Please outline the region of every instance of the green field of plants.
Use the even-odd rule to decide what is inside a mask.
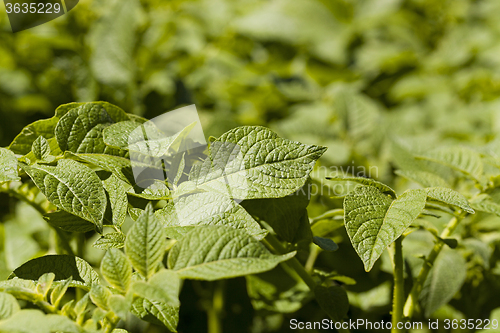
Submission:
[[[0,6],[0,303],[0,332],[198,333],[345,332],[500,332],[500,19],[500,0],[81,0],[73,10],[51,22],[13,34],[7,15]],[[200,122],[183,126],[173,134],[154,121],[174,110],[195,104]],[[193,146],[194,126],[201,126],[206,146]]]

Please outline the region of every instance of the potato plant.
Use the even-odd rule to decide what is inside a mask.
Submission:
[[[330,321],[332,330],[348,331],[351,317],[346,289],[358,276],[348,277],[315,265],[320,252],[334,257],[338,248],[332,235],[343,225],[352,246],[368,272],[389,258],[393,275],[392,332],[403,332],[398,324],[427,318],[453,298],[465,281],[468,269],[464,256],[488,252],[487,246],[466,234],[451,237],[464,223],[470,229],[478,215],[500,214],[500,205],[494,201],[499,187],[495,141],[485,147],[441,146],[418,154],[399,142],[393,142],[398,178],[410,188],[399,194],[390,186],[370,178],[350,176],[322,178],[327,186],[340,183],[354,186],[344,187],[342,208],[332,209],[310,219],[308,215],[310,172],[327,147],[304,144],[284,139],[265,127],[245,126],[230,130],[218,138],[212,138],[202,154],[181,150],[191,125],[170,138],[147,120],[104,102],[66,104],[59,107],[52,118],[37,121],[25,127],[7,148],[0,148],[1,191],[37,209],[52,230],[47,251],[19,266],[0,285],[0,332],[133,332],[138,320],[142,328],[150,323],[172,332],[177,332],[181,305],[179,296],[186,280],[212,281],[212,303],[207,309],[208,329],[210,333],[222,332],[223,280],[245,276],[249,296],[255,309],[293,314],[313,298]],[[85,242],[94,234],[100,235],[92,245],[100,254],[98,265],[91,265]],[[138,166],[151,168],[169,176],[159,179],[146,173],[139,178],[133,169]],[[444,214],[449,220],[444,226],[437,223]],[[431,250],[416,257],[430,245]],[[424,246],[414,247],[418,239]]]
[[[315,242],[327,250],[336,246],[331,239],[317,237],[313,239],[306,210],[309,198],[301,189],[307,181],[314,164],[327,148],[285,140],[263,127],[239,127],[213,140],[202,159],[199,155],[191,170],[186,170],[188,156],[184,152],[179,159],[164,159],[162,164],[149,166],[153,168],[176,170],[174,179],[152,179],[146,188],[139,186],[132,169],[135,163],[142,165],[168,153],[175,157],[184,137],[180,135],[165,138],[157,128],[158,136],[135,141],[133,129],[155,126],[108,103],[74,103],[60,106],[52,118],[37,121],[25,127],[7,149],[1,148],[1,190],[28,203],[41,213],[55,233],[53,252],[30,260],[14,270],[8,279],[0,282],[1,296],[0,331],[41,332],[123,332],[127,318],[131,315],[176,332],[180,305],[179,294],[185,279],[212,281],[266,272],[285,262],[288,271],[302,279],[328,316],[339,322],[347,314],[348,302],[344,289],[326,278],[313,277],[295,257],[298,247]],[[85,233],[101,234],[93,246],[105,252],[99,267],[93,267],[87,262],[84,247]],[[122,227],[127,218],[134,220],[126,233]],[[28,316],[34,320],[22,320]]]

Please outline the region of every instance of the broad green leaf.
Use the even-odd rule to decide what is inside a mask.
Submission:
[[[43,136],[39,136],[33,143],[32,148],[31,150],[36,158],[42,160],[47,158],[51,152],[51,149],[48,142]]]
[[[114,174],[102,182],[105,189],[109,195],[109,201],[111,206],[112,214],[112,219],[113,225],[117,226],[121,226],[125,220],[127,212],[128,202],[126,191],[132,186],[121,180]]]
[[[26,280],[15,277],[8,280],[0,281],[0,290],[8,293],[12,295],[18,299],[21,299],[33,302],[39,301],[43,299],[41,295],[37,293],[36,289],[36,285],[35,281],[31,280]]]
[[[474,214],[474,210],[470,207],[468,202],[466,198],[460,193],[448,188],[438,187],[433,187],[431,188],[426,188],[425,190],[429,198],[449,205],[458,207],[458,208],[462,209],[471,214]]]
[[[79,163],[72,160],[60,160],[56,166],[46,166],[42,165],[22,166],[40,190],[44,193],[48,200],[59,208],[93,223],[100,233],[102,230],[102,223],[107,201],[103,186],[97,175],[89,168]]]
[[[168,258],[168,267],[177,271],[179,277],[189,279],[213,280],[229,278],[263,272],[273,268],[280,263],[293,257],[296,252],[291,252],[284,255],[273,255],[258,241],[243,230],[219,226],[197,227],[177,241],[170,251]]]
[[[150,203],[142,213],[128,232],[125,244],[125,251],[133,266],[144,277],[149,278],[155,272],[163,258],[165,252],[166,242],[166,238],[164,234],[162,225],[157,221]]]
[[[15,313],[7,320],[0,321],[0,332],[4,332],[41,333],[52,333],[56,332],[75,333],[81,332],[79,328],[75,323],[65,316],[53,314],[44,314],[41,310],[24,309]]]
[[[211,144],[209,155],[203,163],[194,165],[190,173],[189,178],[197,188],[205,190],[226,193],[233,198],[242,199],[279,198],[295,192],[304,185],[316,161],[326,151],[325,147],[307,145],[279,138],[277,134],[266,128],[255,126],[245,126],[228,131]]]
[[[397,239],[412,223],[418,216],[425,207],[426,193],[424,190],[411,190],[404,193],[396,199],[393,200],[376,188],[371,186],[358,186],[344,198],[345,222],[346,229],[354,248],[363,262],[366,271],[370,271],[375,262],[386,248],[389,245]]]
[[[158,302],[162,304],[167,304],[171,306],[180,306],[178,298],[180,290],[180,281],[177,275],[174,271],[164,269],[158,272],[151,277],[148,282],[140,281],[135,281],[132,286],[133,292],[140,297],[146,299],[151,302]]]
[[[132,184],[134,183],[134,177],[133,172],[131,168],[131,164],[129,159],[125,157],[103,154],[74,154],[69,152],[65,152],[65,157],[73,158],[79,161],[88,163],[93,165],[102,169],[110,172],[121,180],[127,183]]]
[[[157,140],[165,137],[164,133],[155,126],[153,122],[149,121],[145,123],[140,123],[132,121],[124,121],[111,125],[103,130],[103,136],[105,144],[115,148],[125,149],[129,150],[129,145],[142,141],[149,140]]]
[[[104,278],[114,287],[119,291],[123,293],[127,292],[128,289],[131,282],[132,274],[132,267],[129,261],[123,252],[119,250],[114,248],[110,248],[106,253],[102,260],[101,265],[101,272]]]
[[[446,181],[438,175],[427,171],[415,170],[397,170],[394,172],[398,175],[418,183],[425,187],[449,187]]]
[[[479,154],[473,150],[463,147],[451,146],[453,147],[441,147],[434,149],[419,157],[418,158],[427,160],[442,164],[459,171],[471,177],[479,183],[483,174],[483,163]]]
[[[339,177],[333,178],[327,177],[328,180],[337,181],[343,181],[356,182],[364,185],[369,186],[375,187],[385,194],[389,194],[394,197],[396,197],[396,194],[394,190],[388,186],[382,183],[369,178],[359,177]]]
[[[82,218],[64,211],[57,211],[50,213],[44,214],[43,217],[49,224],[53,226],[61,229],[68,232],[78,232],[82,233],[90,231],[95,230],[95,225],[92,223]]]
[[[17,312],[20,311],[20,307],[15,297],[9,294],[4,292],[0,292],[0,320],[4,320],[7,319]]]
[[[38,160],[39,163],[51,163],[55,160],[55,156],[61,155],[62,152],[58,145],[56,138],[53,137],[46,140],[47,145],[46,150],[48,150],[50,154],[48,154],[43,158],[41,159],[35,155],[34,151],[32,146],[32,150],[21,158],[20,161],[24,162],[28,164],[32,164]],[[32,144],[35,144],[36,140],[35,142]]]
[[[429,317],[439,308],[450,301],[453,297],[460,289],[466,277],[467,269],[465,260],[460,253],[452,250],[443,249],[434,264],[424,284],[420,297],[420,302],[424,310],[425,316]]]
[[[106,287],[101,285],[95,284],[91,287],[90,293],[90,297],[93,303],[105,310],[108,310],[108,302],[109,298],[112,294],[110,290]]]
[[[54,137],[54,131],[57,123],[59,119],[58,117],[53,117],[48,119],[39,120],[31,124],[26,126],[21,132],[12,142],[9,147],[10,150],[17,154],[23,155],[28,154],[31,150],[33,143],[38,137],[42,136],[48,139]]]
[[[314,290],[315,297],[319,304],[322,309],[327,313],[329,317],[335,321],[340,321],[346,316],[349,309],[349,302],[346,291],[342,287],[338,286],[332,286],[326,287],[318,285]]]
[[[120,248],[124,247],[125,240],[125,236],[123,233],[119,232],[111,232],[113,233],[109,233],[105,234],[98,239],[93,243],[93,246],[100,249],[105,250],[112,248]]]
[[[17,159],[14,154],[14,153],[9,150],[4,148],[0,148],[0,182],[15,181],[20,180],[17,169],[18,163]]]
[[[304,191],[305,187],[290,195],[280,198],[260,199],[244,200],[241,204],[248,212],[251,215],[256,217],[260,220],[267,222],[280,237],[289,242],[294,242],[298,231],[301,226],[301,221],[303,216],[306,212],[306,208],[309,203],[308,193]],[[310,241],[312,237],[311,231],[302,234],[302,236]]]
[[[254,219],[239,205],[226,195],[213,192],[205,192],[201,193],[197,193],[177,198],[167,204],[165,208],[156,212],[155,213],[163,224],[166,229],[166,233],[172,238],[178,238],[180,234],[173,235],[168,231],[175,227],[185,227],[174,229],[182,234],[184,234],[198,225],[223,225],[238,229],[244,229],[251,235],[258,239],[262,239],[266,233]]]
[[[55,136],[62,151],[70,151],[74,153],[105,153],[106,147],[102,138],[102,130],[106,127],[113,123],[113,120],[102,106],[91,103],[86,103],[69,110],[59,121],[55,129]]]
[[[109,103],[100,101],[96,101],[94,102],[75,102],[61,105],[56,109],[55,113],[55,117],[61,118],[69,112],[75,109],[87,108],[92,107],[98,107],[103,108],[107,112],[114,122],[127,121],[131,119],[130,116],[134,116],[126,113],[119,107]]]
[[[72,281],[71,286],[83,287],[85,289],[89,290],[92,285],[99,282],[99,277],[92,267],[84,260],[78,257],[67,255],[48,255],[37,258],[31,260],[14,270],[14,271],[9,278],[17,277],[23,279],[36,281],[45,273],[55,273],[55,281],[65,280],[71,277]]]
[[[476,197],[470,200],[470,206],[474,209],[483,212],[494,214],[498,216],[500,216],[500,204],[496,203],[489,195],[485,194],[481,194]]]
[[[179,319],[179,307],[172,306],[167,304],[155,301],[150,301],[146,299],[138,297],[133,301],[132,305],[131,312],[143,320],[157,324],[162,324],[166,327],[172,332],[177,332],[177,327]]]

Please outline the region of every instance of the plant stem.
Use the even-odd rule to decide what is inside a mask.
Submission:
[[[307,273],[308,272],[310,275],[313,271],[315,262],[318,256],[321,252],[321,250],[317,245],[313,244],[311,244],[310,249],[310,253],[308,258],[304,267]]]
[[[303,265],[294,257],[283,264],[291,266],[296,272],[308,286],[313,292],[317,284],[315,282],[309,274],[305,269]],[[270,233],[264,238],[270,245],[273,248],[280,254],[285,254],[287,251],[282,245],[276,238],[275,236]]]
[[[221,316],[223,311],[224,303],[224,283],[223,279],[218,281],[215,281],[213,285],[212,306],[208,309],[207,313],[208,317],[208,333],[222,333],[222,327]]]
[[[413,314],[419,297],[426,279],[437,257],[441,251],[443,247],[444,243],[441,241],[437,241],[429,254],[426,259],[412,288],[404,306],[404,310],[403,313],[404,317],[411,318]],[[449,237],[454,231],[458,225],[459,221],[463,218],[462,214],[460,217],[453,217],[448,223],[446,227],[442,232],[440,236],[443,239]]]
[[[394,265],[394,289],[392,315],[392,327],[391,332],[395,333],[404,331],[397,328],[398,323],[403,320],[403,308],[405,299],[404,298],[404,269],[403,252],[402,244],[403,236],[400,236],[394,243],[394,257],[393,261]]]

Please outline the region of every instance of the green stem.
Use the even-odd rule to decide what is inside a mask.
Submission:
[[[441,251],[443,247],[444,243],[441,241],[437,241],[429,254],[426,259],[412,288],[404,306],[404,310],[403,313],[404,317],[411,318],[413,314],[419,297],[426,279],[437,257]],[[448,223],[446,227],[442,232],[440,236],[443,239],[449,237],[454,231],[458,225],[459,221],[464,217],[462,215],[458,217],[453,217]]]
[[[314,244],[311,244],[310,249],[310,253],[308,258],[304,267],[307,273],[308,272],[310,275],[313,271],[314,267],[314,265],[319,254],[320,252],[321,254],[321,248]]]
[[[212,299],[212,306],[208,310],[208,333],[222,333],[223,331],[222,326],[222,322],[221,318],[223,310],[224,304],[224,280],[214,281],[214,285]]]
[[[289,267],[295,271],[300,277],[308,286],[313,293],[315,289],[317,284],[301,263],[294,257],[286,262],[281,263],[281,264]],[[273,234],[269,233],[263,241],[269,248],[274,249],[277,253],[281,254],[285,254],[287,251],[283,246],[276,238]],[[341,328],[337,331],[348,333],[350,330]]]
[[[394,257],[393,261],[394,265],[394,293],[393,297],[392,320],[392,327],[391,332],[396,333],[404,331],[397,328],[398,323],[403,320],[403,308],[405,299],[404,298],[404,269],[403,252],[402,244],[403,236],[400,236],[394,243]]]
[[[313,292],[317,284],[315,282],[309,274],[305,269],[303,265],[294,257],[283,264],[291,266],[296,272],[308,286]],[[282,245],[276,238],[275,236],[270,233],[264,238],[270,245],[273,248],[280,254],[285,254],[287,251]]]

